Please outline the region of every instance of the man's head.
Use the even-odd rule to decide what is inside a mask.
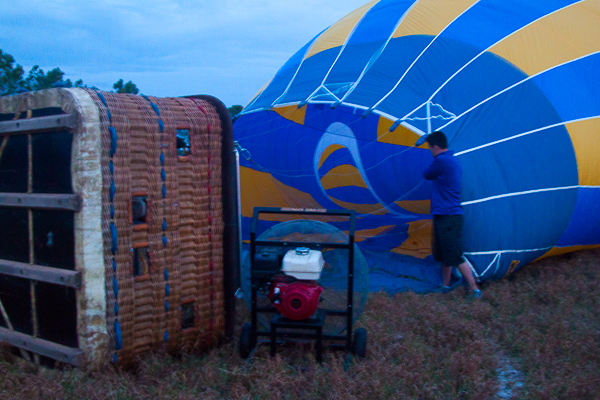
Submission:
[[[447,139],[444,133],[440,131],[435,131],[427,136],[426,140],[429,146],[431,152],[434,157],[441,153],[445,152],[448,146],[447,143]]]

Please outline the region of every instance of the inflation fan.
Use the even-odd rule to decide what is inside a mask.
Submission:
[[[282,340],[316,340],[317,361],[322,359],[323,341],[327,341],[334,348],[344,349],[359,356],[366,356],[367,331],[360,327],[353,332],[353,323],[363,310],[368,291],[368,266],[366,260],[354,242],[355,211],[272,208],[255,208],[251,229],[251,249],[242,266],[242,288],[251,313],[251,320],[242,327],[240,342],[240,355],[247,358],[263,336],[270,345],[271,355],[275,356],[277,344]],[[267,228],[257,237],[257,229],[266,226],[265,221],[286,218],[292,219]],[[347,234],[336,226],[348,227]]]

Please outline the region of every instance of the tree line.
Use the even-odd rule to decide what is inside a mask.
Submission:
[[[74,82],[69,79],[64,79],[65,74],[61,69],[57,67],[46,72],[37,65],[33,66],[26,75],[23,67],[17,63],[13,56],[0,49],[0,96],[9,95],[29,91],[40,90],[58,86],[65,87],[74,87],[98,89],[94,86],[85,85],[82,79],[79,79]],[[123,79],[119,79],[113,86],[114,91],[118,93],[125,93],[138,94],[139,90],[135,84],[131,81],[125,83]]]
[[[71,87],[88,88],[99,90],[97,87],[84,84],[83,80],[79,79],[74,82],[69,79],[64,79],[65,74],[61,69],[57,67],[46,72],[37,65],[33,66],[26,76],[23,67],[15,61],[14,57],[0,49],[0,96],[12,95],[26,91],[32,91],[46,89],[58,86],[63,87]],[[123,79],[120,79],[113,84],[113,88],[116,93],[123,93],[138,94],[139,90],[136,85],[131,80],[125,83]],[[239,105],[234,105],[228,108],[232,117],[242,111],[243,106]]]

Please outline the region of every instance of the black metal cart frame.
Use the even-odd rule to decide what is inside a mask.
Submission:
[[[271,338],[271,354],[274,355],[277,334],[276,329],[266,330],[259,330],[257,322],[259,313],[277,314],[275,306],[263,307],[258,307],[257,300],[257,293],[260,288],[261,278],[255,275],[254,260],[256,253],[257,246],[284,247],[307,247],[314,250],[329,248],[348,249],[348,279],[347,302],[345,310],[337,310],[319,309],[316,317],[306,321],[285,321],[277,322],[277,326],[298,329],[314,330],[315,333],[303,333],[299,332],[285,333],[286,337],[302,339],[317,339],[317,360],[321,359],[322,340],[343,341],[345,344],[333,344],[331,346],[352,351],[352,341],[354,274],[354,250],[355,210],[336,210],[293,208],[279,208],[257,207],[254,211],[250,234],[251,286],[251,322],[250,347],[255,348],[259,336]],[[256,240],[256,230],[260,214],[285,214],[348,217],[350,224],[347,243],[319,243],[265,240]],[[322,324],[327,315],[345,316],[347,322],[345,334],[333,335],[322,335]]]

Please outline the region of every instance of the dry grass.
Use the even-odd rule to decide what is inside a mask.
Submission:
[[[105,371],[87,372],[79,370],[38,368],[12,356],[8,350],[0,348],[0,398],[133,399],[388,399],[497,399],[501,386],[517,399],[600,399],[600,291],[598,285],[600,281],[600,249],[551,259],[526,267],[508,279],[483,285],[483,299],[472,301],[466,300],[461,289],[448,294],[417,295],[413,293],[398,294],[392,297],[384,293],[371,294],[359,324],[369,330],[368,358],[359,361],[347,359],[344,353],[327,351],[322,365],[315,363],[312,349],[299,345],[284,347],[274,359],[270,358],[266,347],[260,348],[252,362],[240,359],[235,343],[227,344],[201,355],[183,355],[177,358],[158,354],[141,360],[136,371],[122,372],[109,367]],[[523,386],[511,388],[511,382],[503,381],[499,372],[507,359],[518,372]],[[239,326],[248,315],[246,311],[239,314]]]

